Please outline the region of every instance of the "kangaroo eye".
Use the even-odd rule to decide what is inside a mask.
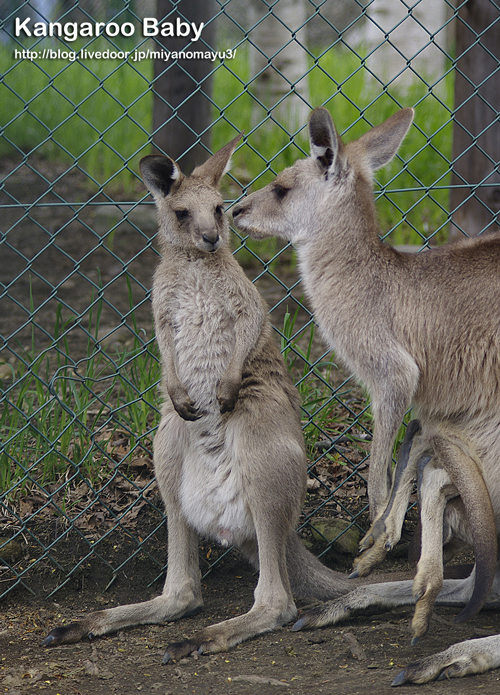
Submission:
[[[186,209],[179,209],[181,210],[176,210],[174,211],[177,218],[177,220],[181,221],[186,219],[189,215],[189,211]]]
[[[221,216],[223,213],[223,209],[221,205],[217,205],[215,209],[215,212],[217,216]]]
[[[287,194],[290,190],[288,189],[283,186],[279,185],[275,185],[273,189],[273,191],[278,200],[282,200]]]

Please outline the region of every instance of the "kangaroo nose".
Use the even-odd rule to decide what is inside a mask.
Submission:
[[[202,236],[203,241],[206,243],[209,248],[209,250],[214,251],[219,240],[219,236],[217,232],[213,232],[211,233],[203,233]]]

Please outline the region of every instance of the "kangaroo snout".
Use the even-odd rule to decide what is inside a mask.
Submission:
[[[259,194],[259,192],[254,193],[248,198],[234,206],[232,210],[233,223],[239,230],[255,239],[262,239],[267,238],[273,235],[279,236],[283,236],[280,228],[276,229],[272,232],[267,228],[259,225],[258,220],[260,213],[259,204],[255,205],[253,200],[254,196]]]
[[[218,232],[215,230],[211,231],[201,232],[201,238],[206,250],[209,252],[213,252],[216,251],[220,244],[220,238]]]

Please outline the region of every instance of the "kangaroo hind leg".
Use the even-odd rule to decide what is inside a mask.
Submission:
[[[155,440],[155,473],[166,508],[168,525],[168,560],[167,575],[162,594],[151,600],[90,613],[81,620],[53,629],[43,642],[43,646],[56,646],[60,644],[77,642],[85,638],[111,633],[127,627],[142,624],[156,624],[179,619],[200,611],[202,607],[201,587],[198,554],[198,535],[186,522],[177,501],[178,475],[182,465],[185,443],[183,437],[183,425],[176,413],[170,413],[162,418]]]
[[[195,634],[188,640],[168,646],[163,661],[176,660],[194,652],[207,653],[226,651],[238,644],[259,634],[270,631],[293,620],[297,613],[293,598],[287,569],[286,554],[287,541],[297,520],[300,502],[298,492],[302,490],[303,456],[302,449],[289,440],[283,439],[281,433],[256,442],[252,434],[261,423],[262,414],[260,409],[257,413],[246,412],[243,426],[235,417],[229,438],[236,442],[232,458],[232,469],[242,471],[242,484],[245,506],[250,510],[251,526],[247,529],[246,538],[239,541],[239,547],[259,570],[259,578],[254,594],[254,602],[250,610],[245,614],[210,626]],[[283,486],[284,472],[288,471],[287,485]],[[269,467],[270,459],[275,463]]]
[[[238,644],[259,634],[270,631],[293,620],[297,613],[291,592],[286,569],[285,542],[283,531],[275,527],[272,522],[268,524],[264,523],[257,531],[259,554],[259,579],[254,594],[254,604],[246,614],[212,625],[196,633],[190,638],[182,642],[170,644],[167,648],[163,659],[164,663],[185,657],[195,652],[200,654],[226,651]]]
[[[168,521],[169,527],[169,561],[166,580],[162,594],[150,600],[90,613],[81,620],[53,629],[43,642],[43,646],[53,646],[77,642],[83,639],[111,633],[129,627],[141,624],[157,624],[178,619],[199,612],[202,607],[200,583],[200,574],[198,566],[198,547],[197,534],[184,523],[182,519],[174,520],[171,514]]]

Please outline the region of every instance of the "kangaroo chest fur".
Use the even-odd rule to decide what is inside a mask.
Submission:
[[[172,315],[178,375],[199,409],[213,413],[218,413],[216,394],[217,386],[228,363],[235,343],[234,320],[230,299],[217,282],[216,278],[187,271],[182,281],[179,285]]]
[[[244,498],[244,485],[240,463],[243,452],[238,450],[238,432],[241,418],[232,413],[221,414],[216,395],[219,382],[229,362],[235,343],[235,317],[238,286],[227,286],[227,275],[223,288],[216,274],[187,265],[176,284],[175,297],[170,308],[178,376],[195,404],[204,415],[194,422],[184,421],[174,412],[171,417],[172,426],[183,439],[184,447],[180,477],[179,497],[183,513],[190,524],[201,534],[214,538],[224,545],[239,543],[254,537],[253,523]]]

